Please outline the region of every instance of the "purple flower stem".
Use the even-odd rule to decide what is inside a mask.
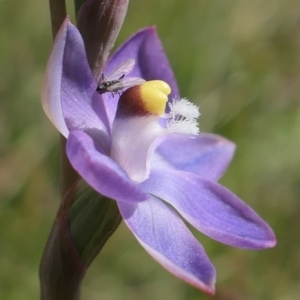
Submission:
[[[41,262],[40,269],[41,300],[80,300],[80,284],[86,272],[86,268],[80,258],[71,238],[69,229],[68,212],[74,198],[74,195],[77,184],[74,184],[73,188],[71,188],[62,201],[59,209],[45,248]]]
[[[66,17],[66,7],[65,0],[49,0],[50,11],[51,23],[53,39],[54,39],[61,25]]]
[[[66,141],[67,141],[63,135],[60,135],[60,146],[61,150],[60,153],[60,157],[61,171],[60,169],[61,175],[61,188],[60,186],[61,192],[61,200],[80,177],[76,171],[73,168],[70,163],[65,151],[66,147]]]
[[[60,135],[61,153],[61,206],[58,212],[58,216],[54,223],[44,251],[40,266],[40,274],[41,300],[79,300],[80,283],[85,273],[85,267],[83,266],[75,248],[71,241],[71,237],[66,235],[69,231],[65,229],[68,225],[67,214],[67,207],[72,203],[66,204],[63,200],[64,196],[72,195],[79,177],[70,164],[65,152],[66,140],[63,135]],[[52,34],[54,40],[58,31],[66,17],[66,5],[64,0],[49,0],[51,22]],[[62,272],[56,272],[59,268]]]

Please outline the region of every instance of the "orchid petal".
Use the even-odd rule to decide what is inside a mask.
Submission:
[[[79,130],[75,130],[70,132],[67,142],[67,154],[71,164],[83,179],[99,193],[113,199],[126,202],[135,202],[143,201],[148,199],[148,195],[139,190],[138,186],[134,184],[122,168],[118,164],[105,154],[105,150],[101,146],[98,141],[94,140],[85,132]]]
[[[215,274],[215,270],[203,248],[193,236],[179,217],[161,201],[152,196],[148,201],[142,202],[138,204],[118,203],[120,211],[126,224],[136,237],[139,242],[151,256],[170,272],[181,279],[198,288],[210,294],[214,294]]]
[[[67,36],[67,32],[69,23],[69,19],[67,18],[61,27],[56,37],[50,57],[47,64],[44,81],[42,93],[42,105],[45,112],[48,117],[61,134],[67,137],[69,130],[68,130],[64,120],[62,110],[60,97],[61,90],[62,70],[64,50],[66,42]]]
[[[128,39],[113,55],[109,61],[104,73],[105,77],[108,75],[126,60],[130,58],[134,59],[136,63],[132,71],[128,75],[128,77],[138,77],[147,80],[162,80],[168,83],[172,90],[169,99],[179,97],[179,92],[175,78],[160,40],[157,34],[155,27],[149,27],[139,31]],[[116,95],[112,96],[107,93],[103,95],[104,101],[110,121],[114,117],[119,97]]]
[[[134,68],[129,75],[131,77],[139,77],[148,81],[151,80],[162,80],[168,83],[172,90],[171,98],[179,95],[177,84],[172,70],[170,65],[155,27],[150,27],[141,30],[132,36],[114,53],[109,62],[105,71],[108,74],[116,68],[128,58],[133,58],[136,62]]]
[[[97,85],[88,64],[83,41],[78,29],[70,23],[68,23],[67,30],[67,35],[63,55],[62,77],[61,84],[61,99],[64,118],[69,130],[76,129],[80,129],[84,130],[89,129],[96,129],[108,135],[107,120],[104,108],[102,111],[102,116],[96,113],[92,107],[92,99],[96,98],[99,102],[103,102],[101,98],[96,92]]]
[[[212,134],[200,133],[199,135],[192,138],[182,135],[176,134],[168,135],[155,151],[152,163],[152,168],[165,167],[163,168],[174,169],[190,172],[198,175],[206,179],[216,181],[224,174],[234,154],[235,148],[234,143],[222,137]]]
[[[104,109],[102,109],[102,115],[96,114],[93,109],[91,102],[96,93],[95,91],[97,85],[89,67],[82,38],[78,30],[70,23],[67,17],[57,36],[47,65],[45,78],[42,95],[42,101],[43,107],[47,115],[52,122],[63,135],[67,137],[70,129],[76,128],[77,129],[96,128],[103,131],[108,137],[107,121],[107,117]],[[96,99],[101,101],[104,108],[102,99]]]
[[[150,178],[139,185],[143,190],[164,200],[174,206],[181,215],[190,223],[200,231],[212,238],[229,245],[243,248],[258,249],[273,247],[276,243],[274,234],[271,228],[247,205],[227,189],[214,182],[205,180],[191,173],[160,169],[151,172]]]

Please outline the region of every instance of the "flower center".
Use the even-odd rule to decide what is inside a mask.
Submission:
[[[139,183],[143,181],[149,177],[151,158],[154,151],[160,142],[165,139],[168,134],[173,133],[178,133],[192,135],[197,134],[199,130],[197,126],[196,118],[199,116],[198,108],[185,99],[175,100],[169,104],[170,112],[165,114],[165,110],[169,95],[171,90],[168,84],[162,81],[156,80],[146,82],[138,86],[130,88],[124,92],[120,98],[112,130],[112,137],[111,156],[127,173],[132,180]]]

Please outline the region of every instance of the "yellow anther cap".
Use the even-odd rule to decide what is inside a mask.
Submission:
[[[138,116],[155,115],[159,116],[164,114],[167,101],[168,101],[168,96],[171,91],[170,87],[166,82],[158,80],[154,80],[152,81],[148,81],[139,85],[130,88],[125,91],[121,96],[119,102],[116,117],[127,116]]]
[[[152,114],[160,115],[164,114],[165,110],[165,107],[168,100],[168,95],[170,94],[171,90],[170,86],[165,82],[160,80],[152,80],[154,81],[149,81],[144,83],[139,86],[142,100],[143,101],[145,110]]]

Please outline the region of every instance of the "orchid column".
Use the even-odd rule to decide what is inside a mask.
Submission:
[[[68,300],[79,299],[80,285],[86,270],[107,240],[119,225],[121,218],[119,211],[115,202],[97,193],[81,179],[77,172],[73,170],[66,155],[66,135],[62,134],[61,139],[61,189],[62,201],[44,252],[40,268],[41,300]],[[83,37],[90,67],[95,78],[99,80],[103,69],[125,17],[129,0],[75,0],[75,5],[78,27]],[[53,38],[55,38],[66,17],[66,6],[64,0],[49,0]],[[60,98],[59,91],[55,90],[49,85],[45,84],[43,94],[48,87],[54,98]],[[46,111],[49,104],[43,106]],[[60,118],[54,113],[54,119]],[[53,71],[48,69],[49,74]],[[58,120],[50,120],[54,122]]]

